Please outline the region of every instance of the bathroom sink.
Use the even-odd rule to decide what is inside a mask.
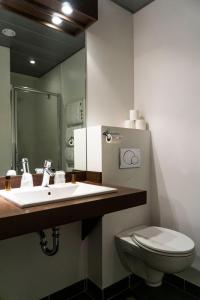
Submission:
[[[79,182],[75,184],[70,183],[50,185],[48,187],[44,187],[40,186],[31,188],[16,188],[9,191],[1,190],[0,195],[9,201],[10,201],[18,206],[23,208],[27,207],[56,202],[63,201],[80,198],[97,195],[115,192],[117,191],[117,189],[108,187],[89,184]]]

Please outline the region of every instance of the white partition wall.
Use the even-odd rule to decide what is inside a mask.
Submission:
[[[93,126],[95,127],[91,127],[87,128],[87,170],[90,171],[102,172],[102,126]]]
[[[149,158],[150,132],[146,131],[116,127],[102,126],[95,126],[97,127],[92,127],[87,130],[87,136],[88,162],[89,170],[96,171],[102,171],[103,185],[116,185],[149,190]],[[148,200],[148,204],[141,206],[105,215],[93,233],[89,236],[89,278],[102,288],[104,288],[120,280],[129,274],[126,271],[119,260],[115,245],[114,238],[115,234],[130,227],[142,224],[148,224],[150,221],[149,198]],[[120,162],[119,159],[120,155],[120,148],[136,148],[141,150],[141,168],[119,169]],[[106,143],[106,137],[102,134],[107,131],[120,135],[121,138],[119,143]],[[98,261],[97,268],[91,268],[95,259]],[[98,252],[94,249],[98,248]]]

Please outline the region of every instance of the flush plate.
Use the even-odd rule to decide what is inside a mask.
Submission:
[[[136,168],[140,168],[141,166],[141,150],[137,148],[121,148],[120,151],[120,167],[121,169]]]

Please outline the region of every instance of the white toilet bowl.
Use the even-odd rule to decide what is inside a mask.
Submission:
[[[190,238],[183,234],[166,228],[151,226],[139,226],[141,227],[132,228],[117,235],[116,238],[116,243],[119,255],[122,262],[128,270],[145,279],[146,283],[151,286],[156,287],[162,285],[162,279],[165,273],[177,273],[182,271],[191,265],[194,259],[195,249],[194,243]]]

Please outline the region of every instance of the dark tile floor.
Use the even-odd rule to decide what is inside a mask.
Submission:
[[[163,284],[162,286],[157,288],[153,288],[149,287],[144,284],[144,285],[138,287],[134,289],[134,292],[133,292],[136,299],[137,300],[193,300],[197,299],[192,296],[187,294],[180,290],[167,284]]]
[[[169,285],[166,284],[161,287],[157,288],[152,288],[145,285],[139,286],[135,288],[134,287],[134,291],[128,290],[113,298],[111,299],[114,300],[196,300],[200,299],[200,298],[193,297],[189,295],[184,293],[180,290]],[[86,294],[80,294],[80,295],[73,298],[72,300],[94,300]]]
[[[91,297],[84,293],[82,294],[81,294],[70,299],[73,300],[93,300]]]

